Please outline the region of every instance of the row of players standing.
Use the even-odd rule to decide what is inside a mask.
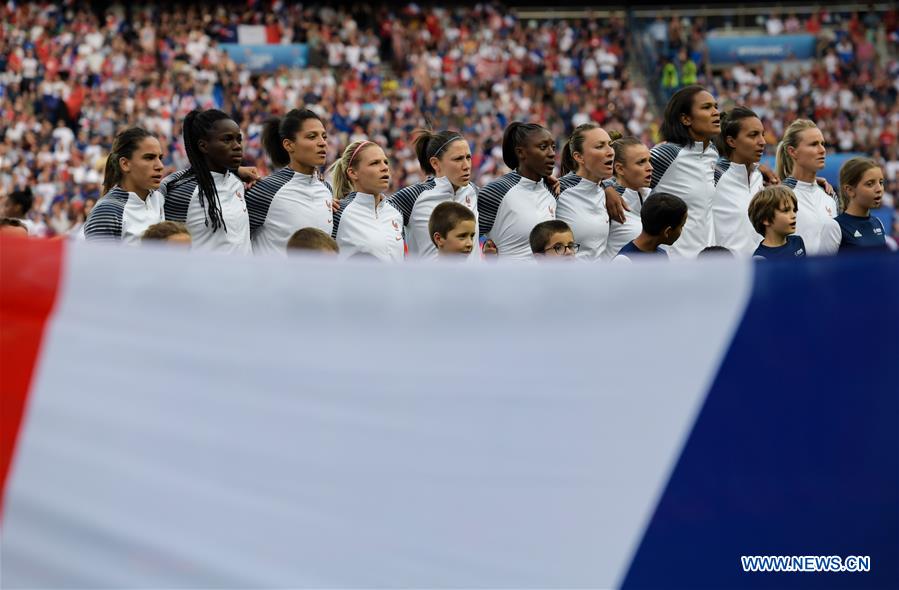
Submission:
[[[556,161],[555,141],[548,130],[534,123],[511,123],[505,130],[502,143],[503,161],[513,171],[479,189],[471,181],[471,151],[463,135],[452,131],[422,132],[414,141],[419,162],[428,179],[388,195],[391,165],[381,146],[367,140],[349,144],[329,170],[330,184],[321,173],[327,154],[326,124],[312,110],[298,109],[266,122],[262,144],[278,171],[257,181],[253,169],[240,168],[243,156],[241,131],[237,123],[220,110],[193,111],[184,119],[183,136],[190,167],[162,179],[162,153],[157,140],[144,130],[131,129],[118,136],[107,165],[103,196],[84,225],[86,238],[138,241],[143,229],[163,219],[186,223],[196,248],[242,253],[285,253],[288,239],[298,228],[315,227],[335,237],[343,257],[359,253],[384,260],[437,257],[428,226],[430,214],[440,202],[455,201],[474,211],[482,243],[507,259],[532,259],[528,236],[537,224],[554,218],[567,222],[580,245],[578,259],[609,260],[641,232],[640,208],[653,193],[669,193],[685,200],[689,212],[679,240],[667,249],[671,257],[692,258],[708,246],[724,246],[738,256],[751,256],[761,240],[747,214],[750,200],[767,183],[782,181],[795,192],[798,203],[796,230],[810,255],[835,253],[842,244],[861,243],[885,234],[875,218],[860,225],[868,234],[860,241],[858,228],[840,232],[840,198],[816,176],[824,166],[826,152],[823,135],[811,120],[793,121],[777,149],[776,173],[758,165],[766,147],[762,123],[752,111],[740,106],[722,116],[712,95],[698,85],[679,90],[667,105],[660,133],[666,141],[650,150],[635,138],[614,138],[595,123],[578,126],[562,149],[562,178],[553,177]],[[480,259],[483,248],[474,248],[470,257]],[[255,181],[247,191],[243,180]]]

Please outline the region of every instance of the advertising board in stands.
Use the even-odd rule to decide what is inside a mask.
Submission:
[[[302,68],[308,65],[308,46],[304,44],[257,44],[223,43],[219,46],[226,51],[231,59],[236,63],[244,66],[255,72],[268,72],[273,71],[282,66],[290,68]]]
[[[712,64],[740,63],[755,63],[765,61],[781,61],[789,59],[810,59],[814,57],[816,44],[815,36],[807,34],[768,36],[764,35],[742,36],[710,36],[707,40],[709,59]]]

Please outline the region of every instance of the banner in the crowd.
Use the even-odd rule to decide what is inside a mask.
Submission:
[[[221,43],[220,47],[225,50],[230,58],[236,63],[247,67],[253,72],[270,72],[282,66],[290,68],[304,68],[308,63],[308,47],[305,43],[289,44],[266,44]]]
[[[237,25],[237,43],[245,45],[258,45],[268,43],[268,37],[265,25]]]
[[[756,63],[764,61],[781,61],[789,59],[811,59],[815,56],[816,41],[815,36],[808,34],[793,34],[776,36],[760,35],[747,36],[727,35],[712,35],[706,38],[709,60],[713,64],[746,63]]]
[[[855,588],[896,587],[899,582],[899,398],[895,386],[899,341],[864,319],[879,304],[886,321],[899,326],[899,265],[894,255],[761,263],[729,259],[624,265],[456,265],[236,257],[176,250],[0,238],[0,297],[3,418],[2,562],[4,588],[264,588],[548,588],[808,586],[811,577]],[[868,572],[767,574],[746,572],[741,557],[770,554],[867,557]]]

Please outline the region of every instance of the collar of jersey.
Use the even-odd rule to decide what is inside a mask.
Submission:
[[[699,141],[693,141],[684,147],[690,151],[703,154],[711,149],[715,149],[716,154],[717,152],[714,146],[714,142],[710,141],[707,146],[703,150],[703,142]]]
[[[292,169],[291,169],[293,173],[292,180],[303,182],[309,184],[318,179],[316,171],[314,171],[312,175],[305,174]]]
[[[374,195],[368,193],[356,192],[354,198],[354,203],[374,204]],[[379,205],[383,205],[386,201],[386,198],[382,196],[381,201]]]
[[[520,177],[519,184],[525,188],[532,190],[537,189],[543,183],[543,179],[539,179],[535,181],[527,178],[519,174]]]
[[[455,195],[463,191],[468,185],[466,185],[454,190],[452,184],[446,176],[434,178],[435,184],[435,188],[437,188],[444,192]]]
[[[135,193],[131,191],[127,191],[120,186],[116,185],[107,193],[107,196],[115,193],[119,195],[125,196],[129,200],[134,199],[134,200],[143,204],[153,196],[155,189],[152,189],[148,192],[146,200],[142,199]]]
[[[753,173],[759,169],[760,163],[754,163],[750,165],[752,167],[748,170]],[[737,162],[730,161],[730,166],[736,167],[738,166],[744,169],[744,170],[747,168],[745,164],[735,163]]]
[[[580,186],[586,184],[583,188],[587,188],[591,191],[597,190],[599,186],[602,181],[596,182],[591,181],[585,177],[577,175],[580,180],[576,186],[580,187]]]
[[[214,171],[210,171],[211,174],[214,180],[221,180],[226,181],[230,179],[233,175],[229,169],[224,173],[219,173]]]
[[[813,189],[818,186],[816,182],[809,182],[803,181],[796,179],[796,188]]]

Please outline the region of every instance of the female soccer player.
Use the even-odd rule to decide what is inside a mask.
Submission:
[[[834,254],[838,251],[841,240],[840,225],[833,219],[839,213],[833,196],[827,193],[816,181],[816,173],[825,167],[826,149],[823,135],[814,122],[804,119],[796,119],[787,129],[776,151],[776,171],[779,177],[784,178],[783,184],[794,191],[798,204],[796,234],[803,238],[808,255],[823,255]]]
[[[623,247],[639,236],[642,230],[641,211],[643,204],[650,193],[650,186],[653,172],[650,151],[640,140],[634,137],[621,137],[614,131],[612,137],[612,146],[615,153],[614,165],[615,183],[614,187],[624,200],[628,208],[624,213],[625,219],[624,223],[611,220],[608,243],[603,259],[612,260]]]
[[[874,161],[868,158],[852,158],[841,166],[839,180],[845,211],[835,218],[840,226],[842,236],[839,253],[857,251],[861,249],[890,250],[887,244],[887,232],[880,220],[870,215],[870,209],[880,208],[884,190],[884,174],[880,166]]]
[[[470,182],[472,163],[472,158],[469,144],[461,134],[446,130],[435,133],[427,130],[419,130],[414,140],[414,146],[422,170],[429,176],[427,180],[401,189],[390,198],[390,202],[403,214],[406,242],[410,256],[432,259],[437,258],[437,249],[433,243],[428,227],[431,214],[438,204],[447,201],[460,203],[477,214],[478,189]],[[479,248],[474,248],[469,256],[471,260],[478,260],[480,256]]]
[[[282,117],[271,118],[265,123],[262,133],[262,143],[273,163],[281,169],[256,183],[246,194],[253,251],[255,254],[274,253],[287,256],[286,243],[297,230],[308,227],[315,227],[330,235],[333,229],[332,198],[331,190],[319,174],[320,167],[324,165],[327,154],[327,134],[324,124],[317,114],[307,109],[293,109]]]
[[[91,211],[84,224],[84,235],[87,240],[98,241],[104,240],[119,241],[131,245],[139,245],[145,229],[163,220],[163,198],[158,190],[163,174],[162,148],[156,137],[142,128],[132,127],[117,135],[107,159],[102,190],[104,194]]]
[[[502,149],[504,162],[513,171],[490,183],[481,189],[478,198],[479,232],[495,243],[500,259],[533,260],[529,239],[531,230],[540,222],[555,219],[556,200],[545,179],[552,177],[555,165],[555,147],[553,138],[547,129],[537,124],[513,122],[504,131]]]
[[[165,177],[160,188],[165,200],[164,210],[166,220],[186,223],[193,240],[193,249],[250,254],[251,248],[248,213],[244,198],[244,185],[237,174],[243,155],[241,130],[236,122],[220,110],[210,109],[205,111],[195,110],[188,113],[183,122],[183,141],[191,167]]]
[[[729,112],[722,114],[721,133],[718,139],[718,150],[725,155],[719,159],[714,175],[716,187],[713,204],[713,213],[715,233],[715,244],[725,247],[739,257],[751,258],[758,244],[758,235],[749,218],[748,211],[752,197],[764,187],[764,180],[758,168],[767,143],[764,137],[764,127],[756,113],[745,107],[736,107]]]
[[[721,132],[720,115],[717,102],[711,94],[701,86],[691,85],[678,90],[672,97],[666,107],[660,131],[666,142],[655,146],[651,151],[651,161],[653,169],[651,187],[654,192],[664,192],[678,196],[686,202],[688,207],[688,219],[681,236],[667,251],[674,258],[694,258],[706,247],[711,245],[714,238],[712,204],[715,190],[714,171],[719,154],[712,140]]]
[[[339,210],[334,212],[334,224],[332,236],[338,243],[341,258],[355,257],[372,257],[384,261],[403,261],[405,246],[403,238],[403,217],[399,210],[384,196],[390,185],[390,171],[389,162],[381,147],[369,140],[353,142],[344,149],[342,156],[330,167],[334,198],[341,199]]]
[[[556,218],[566,222],[573,232],[580,246],[576,256],[578,260],[598,261],[605,255],[610,229],[608,212],[606,208],[606,196],[601,182],[612,177],[615,153],[608,133],[593,122],[577,126],[563,148],[561,188],[558,198]]]

